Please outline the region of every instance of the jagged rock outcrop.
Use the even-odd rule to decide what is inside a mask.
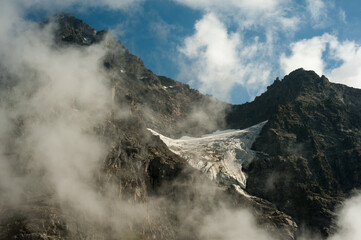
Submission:
[[[56,23],[55,27],[56,29],[54,35],[54,40],[59,44],[67,43],[65,44],[74,44],[86,46],[99,42],[105,37],[106,31],[97,31],[81,20],[77,18],[72,14],[58,13],[45,22],[40,24],[43,26],[50,23]]]
[[[269,87],[267,92],[258,97],[251,103],[234,107],[235,112],[231,113],[228,120],[240,118],[239,123],[233,121],[231,126],[243,126],[242,118],[248,118],[249,122],[267,118],[268,121],[253,145],[253,149],[259,153],[255,160],[250,164],[246,170],[248,177],[247,191],[255,195],[268,200],[273,203],[282,211],[292,216],[299,225],[303,225],[326,236],[334,231],[335,208],[356,188],[360,188],[361,160],[360,144],[361,114],[361,90],[338,84],[330,83],[325,76],[320,77],[312,71],[298,69],[287,76],[281,81],[277,80]]]

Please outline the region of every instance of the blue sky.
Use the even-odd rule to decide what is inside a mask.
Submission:
[[[316,71],[320,75],[325,74],[331,81],[361,88],[361,3],[357,0],[340,1],[336,0],[252,0],[106,0],[102,1],[88,0],[81,1],[73,0],[29,0],[23,1],[23,12],[28,19],[41,20],[56,12],[63,11],[72,13],[98,30],[111,30],[123,44],[134,54],[140,57],[148,68],[157,74],[164,75],[189,84],[204,93],[212,94],[223,100],[235,103],[250,101],[256,96],[265,91],[266,87],[277,77],[283,78],[284,75],[299,67]]]

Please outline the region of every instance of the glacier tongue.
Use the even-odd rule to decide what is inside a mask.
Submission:
[[[250,163],[256,154],[250,148],[267,121],[261,123],[243,130],[234,130],[218,131],[212,134],[205,135],[199,138],[183,137],[180,139],[172,139],[158,133],[151,129],[147,129],[155,135],[158,135],[161,139],[168,147],[172,151],[176,154],[186,159],[191,166],[202,171],[211,179],[222,185],[237,185],[242,188],[246,188],[246,175],[242,170],[242,165]]]

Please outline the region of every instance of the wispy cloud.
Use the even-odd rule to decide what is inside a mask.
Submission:
[[[120,10],[132,8],[136,7],[140,4],[146,0],[99,0],[101,1],[95,0],[55,0],[51,1],[45,0],[29,0],[27,1],[17,0],[12,1],[15,2],[23,7],[27,8],[38,9],[46,10],[52,12],[62,11],[71,9],[86,10],[90,8],[94,8],[98,7],[105,8],[111,10]]]
[[[229,11],[232,9],[236,8],[237,10],[248,11],[262,12],[263,11],[273,10],[283,3],[288,0],[257,0],[253,1],[241,0],[227,0],[223,1],[211,0],[191,1],[193,0],[172,0],[179,3],[195,9],[206,10],[212,11],[214,9],[219,9]]]
[[[162,41],[168,41],[168,39],[171,34],[171,32],[177,28],[176,26],[168,23],[161,18],[157,16],[156,20],[150,23],[150,28],[149,30],[154,34],[155,34],[158,39]]]
[[[285,29],[296,28],[298,20],[297,13],[289,14],[289,12],[292,8],[292,2],[288,0],[257,0],[253,1],[241,0],[240,1],[234,0],[227,0],[223,1],[211,0],[194,1],[190,0],[172,0],[189,7],[195,9],[208,13],[214,13],[223,18],[221,19],[231,18],[235,21],[241,21],[237,24],[239,28],[252,28],[269,26],[277,22],[277,29]]]
[[[329,20],[328,15],[328,8],[329,8],[328,4],[325,3],[324,0],[306,0],[306,2],[307,10],[311,17],[313,24],[313,25],[315,28],[319,28],[323,27],[328,24]]]
[[[339,12],[339,17],[342,23],[347,24],[346,12],[342,9],[340,9]]]

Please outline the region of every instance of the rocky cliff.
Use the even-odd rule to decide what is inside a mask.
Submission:
[[[253,161],[246,170],[248,174],[248,181],[247,190],[251,193],[273,202],[281,210],[292,216],[299,225],[305,225],[315,231],[320,231],[325,237],[334,231],[335,208],[356,189],[360,188],[360,140],[361,101],[361,90],[332,83],[324,76],[320,77],[315,72],[299,69],[287,75],[282,81],[277,79],[268,89],[265,93],[258,97],[251,103],[233,107],[234,111],[229,116],[228,120],[232,126],[242,126],[255,123],[261,120],[268,119],[267,123],[253,145],[253,149],[258,152],[257,160]],[[247,118],[246,122],[241,120]]]

